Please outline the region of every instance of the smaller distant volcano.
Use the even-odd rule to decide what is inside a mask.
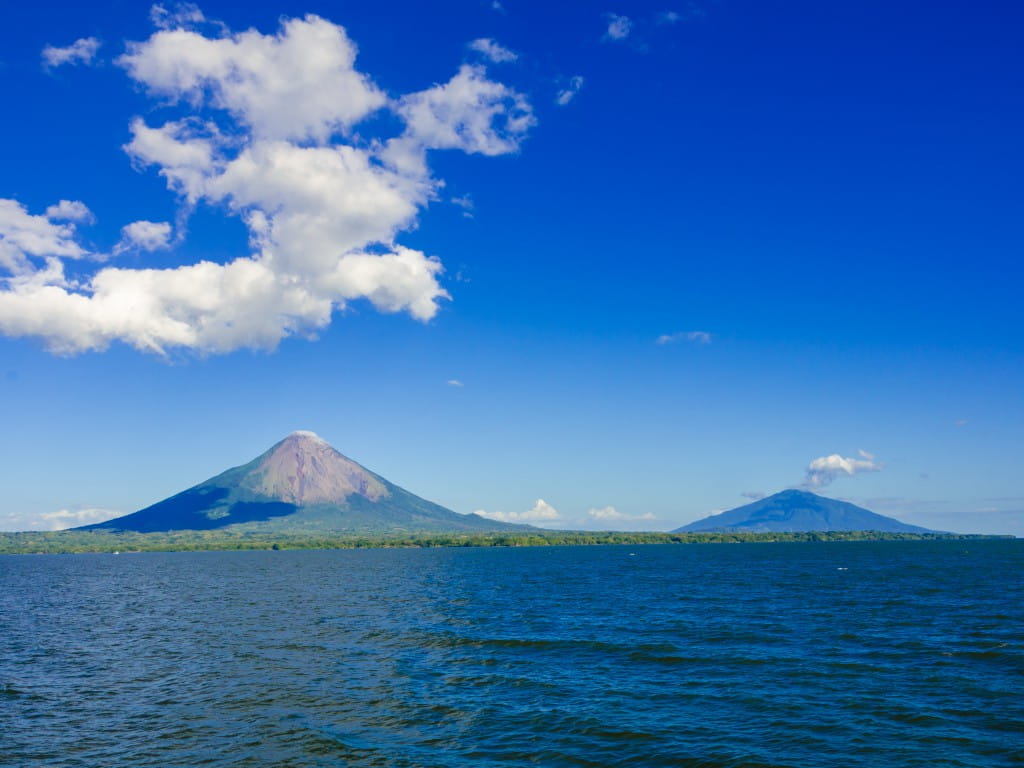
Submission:
[[[906,524],[898,520],[875,513],[853,504],[824,497],[808,492],[793,489],[784,491],[746,505],[696,521],[673,532],[773,532],[862,531],[917,533],[930,533],[928,529]]]

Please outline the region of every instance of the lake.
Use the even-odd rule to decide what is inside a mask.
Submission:
[[[0,557],[0,764],[28,768],[135,766],[408,766],[824,766],[1021,766],[1024,749],[1024,541],[964,541],[189,553]]]

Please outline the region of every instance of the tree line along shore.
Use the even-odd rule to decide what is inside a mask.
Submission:
[[[822,542],[888,541],[922,541],[1015,538],[1011,536],[938,533],[890,533],[870,531],[846,531],[779,533],[700,532],[696,533],[541,531],[507,533],[366,533],[344,532],[271,533],[247,531],[221,531],[181,531],[146,533],[91,531],[0,532],[0,554],[50,554],[261,550],[318,550],[384,548],[580,546],[603,545]]]

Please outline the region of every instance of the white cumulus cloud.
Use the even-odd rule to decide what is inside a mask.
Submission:
[[[149,252],[170,248],[172,227],[169,222],[154,222],[146,220],[140,220],[129,224],[123,227],[121,239],[113,252],[118,253],[131,250],[137,250]]]
[[[50,69],[66,64],[72,65],[83,64],[87,65],[92,63],[98,50],[102,43],[95,37],[79,38],[69,46],[61,47],[48,45],[42,49],[42,57],[45,68]]]
[[[25,206],[14,200],[0,198],[0,272],[6,271],[10,276],[5,280],[9,286],[27,285],[45,274],[54,281],[64,282],[62,258],[79,259],[89,254],[77,241],[76,220],[92,217],[83,203],[63,201],[51,206],[41,215],[30,214]],[[4,296],[0,292],[0,305]],[[43,264],[42,268],[36,267],[39,262]]]
[[[285,19],[277,35],[265,35],[253,29],[212,39],[190,29],[179,27],[160,30],[145,41],[129,43],[127,51],[118,61],[131,77],[157,96],[221,108],[252,130],[256,137],[271,139],[324,139],[331,133],[344,130],[386,103],[386,97],[368,78],[354,68],[357,49],[342,27],[310,14],[302,19]]]
[[[491,156],[516,152],[535,120],[526,97],[489,77],[483,66],[463,65],[449,81],[392,99],[355,66],[357,50],[344,28],[315,15],[283,20],[277,33],[235,32],[206,21],[197,7],[185,5],[170,13],[159,5],[153,12],[158,29],[145,41],[131,43],[118,63],[138,85],[180,114],[160,124],[137,116],[130,123],[131,140],[123,147],[137,170],[157,172],[186,207],[205,204],[240,218],[248,227],[251,254],[223,264],[205,260],[164,269],[106,267],[72,284],[64,278],[62,259],[87,255],[76,236],[72,208],[32,217],[16,201],[0,201],[0,332],[12,336],[39,336],[58,354],[104,349],[116,340],[159,355],[178,347],[205,353],[224,353],[243,347],[271,349],[289,335],[311,336],[355,300],[365,300],[381,312],[405,312],[422,322],[433,318],[448,295],[439,281],[444,268],[438,259],[395,242],[398,234],[414,226],[420,209],[436,198],[444,182],[432,176],[426,163],[429,150],[449,149]],[[170,244],[170,224],[136,221],[126,226],[117,249],[155,250]],[[389,110],[403,123],[397,136],[356,135],[355,125],[381,108]]]
[[[93,214],[85,204],[79,201],[60,200],[57,204],[52,205],[47,208],[45,212],[45,216],[52,221],[68,221],[80,223],[91,223],[95,220]]]
[[[479,53],[487,59],[495,63],[504,63],[514,61],[518,59],[518,55],[512,51],[502,46],[490,38],[480,38],[469,42],[468,47],[472,50]]]
[[[414,173],[421,170],[425,149],[459,149],[468,153],[492,156],[516,152],[527,132],[535,123],[531,107],[524,96],[505,85],[488,79],[484,67],[466,64],[446,83],[402,97],[393,108],[407,122],[404,134],[388,142],[382,155],[385,161],[404,171]]]
[[[820,488],[828,485],[841,476],[852,476],[865,472],[874,472],[881,471],[883,466],[877,462],[875,456],[861,449],[858,453],[861,458],[849,457],[844,457],[839,454],[833,454],[814,459],[808,465],[803,486],[810,488]]]
[[[557,510],[539,497],[531,508],[523,512],[503,512],[499,511],[491,512],[480,510],[474,511],[477,515],[502,522],[535,524],[552,523],[561,520],[561,516]]]

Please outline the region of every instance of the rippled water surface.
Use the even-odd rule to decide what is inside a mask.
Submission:
[[[0,764],[20,767],[199,766],[871,766],[1004,766],[1024,764],[1024,541],[987,541],[289,552],[251,552],[0,557]]]

